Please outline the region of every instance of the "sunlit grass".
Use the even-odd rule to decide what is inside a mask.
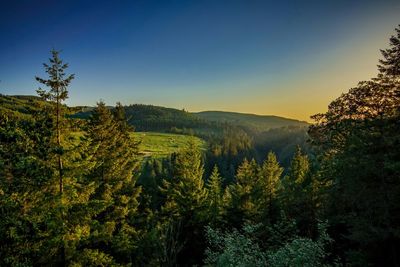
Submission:
[[[201,149],[205,150],[205,142],[201,139],[197,137],[185,135],[173,134],[168,133],[146,132],[136,132],[132,134],[134,138],[141,141],[139,148],[140,154],[146,157],[162,158],[187,147],[192,144]]]
[[[130,135],[137,141],[140,141],[139,152],[142,157],[162,158],[179,151],[193,144],[197,147],[203,150],[207,149],[205,141],[199,138],[194,136],[175,134],[168,133],[148,132],[134,132]],[[67,138],[66,145],[71,144],[77,144],[82,136],[83,136],[84,132],[71,132]]]

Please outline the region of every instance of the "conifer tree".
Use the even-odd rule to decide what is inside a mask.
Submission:
[[[186,149],[176,154],[172,158],[172,177],[164,182],[162,190],[165,194],[167,198],[163,210],[173,216],[181,217],[182,216],[193,215],[195,214],[200,215],[197,211],[205,207],[205,201],[207,196],[207,192],[205,187],[203,178],[204,170],[200,151],[192,144]]]
[[[222,199],[223,194],[222,185],[222,180],[218,170],[218,167],[215,165],[213,169],[212,173],[208,180],[207,186],[208,192],[208,202],[209,212],[208,214],[212,225],[216,225],[221,219],[221,215],[223,206]]]
[[[257,202],[258,208],[258,214],[261,216],[260,221],[264,221],[268,220],[273,221],[274,219],[274,215],[279,215],[274,213],[277,207],[276,199],[277,201],[277,195],[280,185],[280,181],[283,169],[279,164],[277,160],[276,156],[271,150],[267,156],[260,169],[258,182],[257,186],[259,187],[259,198]]]
[[[64,71],[68,68],[68,64],[63,62],[59,57],[59,52],[53,49],[51,52],[52,56],[49,60],[49,64],[45,63],[43,65],[49,77],[47,79],[36,76],[36,80],[40,83],[50,88],[48,91],[39,88],[37,91],[38,95],[43,98],[43,99],[52,103],[52,107],[49,115],[54,122],[53,124],[53,128],[55,140],[52,140],[54,148],[53,150],[56,157],[59,183],[59,192],[61,204],[62,205],[63,200],[64,180],[63,182],[64,174],[63,157],[64,149],[62,141],[62,136],[64,128],[64,112],[63,103],[68,97],[68,91],[67,89],[71,82],[74,78],[74,74],[67,75]],[[61,243],[60,254],[62,265],[65,265],[65,245]],[[60,214],[62,223],[61,228],[64,228],[65,222],[64,218],[65,214]],[[60,231],[65,233],[65,228]],[[61,209],[63,213],[63,209]]]
[[[232,222],[235,227],[239,226],[245,221],[254,220],[256,213],[256,187],[258,176],[259,167],[258,166],[254,159],[249,162],[246,158],[239,167],[235,179],[235,183],[229,186],[226,191],[224,198],[228,220]]]
[[[381,77],[385,75],[390,76],[396,76],[400,75],[400,25],[397,26],[399,27],[395,29],[396,33],[396,34],[391,36],[389,40],[390,44],[390,48],[385,49],[381,51],[383,57],[384,58],[379,60],[378,71],[379,69],[380,74],[379,76]]]
[[[74,78],[74,74],[68,75],[64,72],[68,68],[68,64],[63,62],[59,57],[59,52],[53,49],[51,52],[52,56],[49,60],[50,64],[44,63],[43,65],[47,74],[49,75],[48,79],[44,79],[36,76],[37,81],[50,88],[50,90],[46,91],[40,88],[36,91],[44,100],[54,102],[53,113],[52,115],[55,117],[55,123],[54,127],[57,149],[57,154],[59,182],[59,189],[60,195],[62,195],[63,189],[63,166],[62,155],[63,151],[62,140],[62,130],[64,117],[63,110],[63,103],[68,97],[68,92],[67,88]]]
[[[280,195],[281,201],[287,216],[291,219],[295,219],[298,214],[301,213],[304,203],[306,180],[309,173],[309,161],[307,155],[303,154],[300,147],[297,147],[296,151],[293,158],[287,175],[283,178],[282,182],[282,186]]]
[[[11,254],[4,253],[4,262],[0,261],[0,265],[17,265],[22,262],[36,266],[45,265],[67,265],[73,259],[78,243],[86,237],[91,213],[95,211],[91,209],[89,198],[94,189],[93,183],[85,183],[83,177],[90,165],[82,156],[80,146],[73,145],[68,138],[62,138],[63,135],[69,137],[69,133],[63,123],[65,114],[63,110],[62,101],[67,95],[68,78],[64,79],[62,72],[67,66],[55,55],[51,60],[52,64],[47,70],[50,76],[49,80],[40,80],[53,88],[48,92],[43,91],[39,92],[47,101],[37,101],[30,117],[26,118],[9,118],[3,121],[0,127],[0,166],[4,161],[7,180],[3,180],[0,174],[0,182],[3,193],[1,203],[4,207],[1,216],[6,219],[0,228],[5,230],[12,229],[16,234],[11,238],[1,238],[6,242]],[[15,257],[8,257],[14,253]]]
[[[113,257],[118,262],[129,262],[135,245],[137,232],[133,224],[138,204],[138,196],[141,190],[135,186],[136,181],[135,172],[138,166],[138,161],[137,157],[138,149],[138,144],[130,135],[129,128],[125,123],[123,114],[119,113],[113,113],[106,107],[104,102],[100,102],[93,111],[87,126],[87,132],[85,139],[88,144],[89,150],[88,152],[94,165],[87,177],[88,181],[93,181],[97,186],[95,192],[91,198],[93,201],[97,200],[102,206],[102,212],[92,218],[92,233],[89,241],[90,247],[100,249],[95,253],[100,253],[108,257]],[[104,250],[103,244],[107,244],[108,249]]]
[[[203,254],[202,248],[205,247],[205,241],[203,235],[204,225],[206,218],[207,191],[204,185],[203,175],[204,169],[201,152],[194,144],[190,144],[188,148],[172,156],[171,160],[172,164],[171,177],[164,180],[161,190],[165,197],[165,202],[161,209],[164,219],[164,225],[168,227],[173,225],[174,235],[166,235],[173,239],[163,239],[164,247],[171,247],[167,244],[175,243],[174,247],[180,247],[185,244],[177,257],[177,265],[181,262],[190,263],[194,264],[202,260]],[[170,259],[175,257],[173,253],[166,257]],[[188,260],[187,255],[191,255]]]

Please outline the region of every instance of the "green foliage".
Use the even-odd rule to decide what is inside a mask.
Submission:
[[[399,161],[400,127],[399,120],[400,116],[399,49],[399,28],[396,36],[392,36],[390,40],[390,48],[382,51],[384,59],[380,61],[378,77],[368,81],[360,82],[357,87],[351,89],[331,103],[326,113],[315,115],[316,124],[309,129],[314,144],[320,151],[321,179],[326,186],[326,215],[334,222],[337,235],[345,235],[347,243],[340,249],[346,259],[354,264],[361,262],[369,262],[376,265],[398,265],[400,218],[399,214],[400,192],[400,168]]]
[[[167,133],[145,132],[135,132],[131,133],[135,139],[140,140],[139,148],[140,150],[140,154],[145,158],[149,157],[158,159],[165,158],[170,155],[188,147],[191,144],[195,143],[193,144],[199,149],[203,150],[207,147],[205,141],[197,137],[186,135]]]
[[[278,195],[278,191],[280,187],[281,181],[281,176],[283,172],[283,168],[279,164],[277,160],[276,156],[271,150],[267,156],[267,157],[260,168],[258,173],[259,177],[256,186],[257,186],[255,194],[258,200],[256,200],[258,221],[263,221],[272,220],[276,215],[277,207],[278,203],[277,199]]]
[[[258,166],[254,160],[249,162],[246,158],[239,167],[237,171],[235,183],[229,186],[226,190],[224,198],[228,220],[231,220],[231,223],[235,226],[240,226],[244,221],[253,220],[257,212],[256,209],[256,200],[254,193],[256,189],[257,180],[258,176]]]
[[[306,191],[304,190],[306,185],[307,180],[307,176],[309,173],[309,163],[307,155],[304,155],[299,146],[293,158],[287,175],[285,175],[282,181],[281,194],[281,202],[287,215],[291,218],[295,217],[298,213],[302,212],[304,201]]]
[[[74,74],[68,75],[65,74],[65,70],[68,68],[68,64],[63,62],[59,57],[59,52],[53,49],[51,52],[52,56],[49,60],[50,65],[46,63],[43,63],[44,68],[49,77],[48,79],[44,79],[36,76],[36,80],[51,89],[48,91],[42,90],[40,87],[37,91],[38,95],[44,99],[58,104],[68,98],[68,92],[67,88],[71,82],[74,78]]]
[[[122,266],[120,265],[115,263],[112,257],[98,250],[94,249],[85,249],[79,253],[74,261],[73,260],[69,266],[74,267],[84,267],[88,266],[99,267],[113,267]]]
[[[36,80],[49,87],[48,91],[38,90],[40,97],[0,96],[0,266],[192,266],[205,264],[209,266],[323,266],[338,265],[337,258],[346,266],[397,266],[400,240],[400,148],[400,40],[400,29],[396,29],[396,35],[390,38],[390,48],[382,51],[378,77],[358,84],[330,104],[326,113],[315,115],[316,124],[310,126],[309,133],[317,158],[313,157],[307,144],[306,123],[274,117],[214,112],[192,114],[185,111],[142,105],[107,107],[102,101],[88,112],[79,113],[85,120],[70,118],[69,113],[76,111],[61,104],[68,96],[67,88],[74,76],[64,74],[67,66],[54,50],[49,64],[43,64],[49,78]],[[132,123],[138,129],[180,133],[133,133]],[[318,223],[321,219],[330,221],[329,236],[326,223]]]
[[[399,76],[400,74],[400,25],[394,30],[396,31],[396,35],[392,35],[389,40],[390,42],[390,48],[381,51],[383,57],[384,58],[379,60],[379,62],[378,69],[380,73],[379,77],[388,76]]]
[[[210,222],[213,225],[217,224],[222,218],[222,209],[223,205],[222,200],[223,195],[222,186],[222,179],[220,176],[217,166],[214,166],[213,171],[211,175],[208,180],[207,184],[208,196],[207,200],[208,204],[208,214]]]
[[[244,226],[242,232],[235,230],[231,232],[223,233],[210,227],[205,228],[209,245],[206,251],[206,258],[205,263],[209,266],[239,266],[246,267],[267,266],[267,260],[266,253],[262,251],[253,236],[253,234],[257,229],[257,227],[250,225]]]
[[[206,265],[211,266],[271,266],[275,267],[298,266],[330,266],[325,262],[329,254],[326,248],[332,241],[326,232],[327,225],[323,223],[319,225],[319,237],[315,241],[309,238],[295,237],[283,244],[277,249],[268,248],[264,251],[259,245],[260,241],[257,237],[257,233],[261,225],[245,225],[241,231],[234,230],[230,232],[224,232],[207,227],[206,230],[209,245],[206,251]]]
[[[3,114],[7,114],[17,118],[26,120],[30,119],[35,112],[38,112],[43,105],[51,105],[43,101],[42,98],[35,96],[8,96],[0,94],[0,112]]]
[[[275,128],[279,128],[289,126],[308,126],[308,123],[306,122],[276,116],[272,116],[249,114],[239,113],[233,112],[211,111],[206,111],[202,112],[196,113],[194,114],[199,117],[208,121],[212,121],[222,123],[227,123],[242,127],[251,131],[259,132],[263,132]]]
[[[330,244],[332,240],[326,232],[326,224],[319,224],[319,235],[318,240],[314,241],[308,238],[303,238],[299,237],[287,243],[276,251],[268,252],[268,266],[279,267],[283,267],[292,266],[301,267],[305,266],[306,267],[329,266],[328,264],[324,264],[325,260],[328,255],[326,251],[326,246]]]
[[[61,109],[54,108],[54,104],[38,100],[36,108],[32,112],[30,117],[23,117],[11,113],[1,114],[0,144],[0,165],[4,166],[0,175],[1,199],[1,216],[5,219],[1,221],[0,232],[2,239],[0,264],[8,266],[29,265],[47,265],[66,264],[73,256],[78,243],[88,235],[88,224],[94,211],[88,198],[94,191],[94,184],[82,179],[89,164],[82,158],[80,149],[60,138],[61,128],[65,134],[69,129],[60,124],[55,123],[61,121],[61,117],[56,115]],[[54,77],[48,81],[48,85],[68,85]],[[48,96],[50,98],[59,91],[51,91]],[[62,155],[64,159],[64,165],[60,167],[60,159]],[[60,187],[64,190],[64,195],[60,195]],[[61,95],[66,96],[66,87]],[[60,180],[61,169],[63,174]]]
[[[96,185],[96,189],[90,200],[100,203],[102,207],[101,212],[92,217],[91,224],[91,232],[88,241],[88,246],[96,248],[105,253],[111,251],[117,261],[128,263],[130,256],[135,248],[135,239],[137,235],[137,231],[133,224],[137,209],[139,204],[137,199],[141,189],[135,187],[134,171],[138,168],[138,161],[137,157],[138,151],[138,143],[131,138],[127,124],[123,113],[117,109],[113,113],[107,108],[103,102],[100,102],[93,112],[87,125],[87,133],[84,138],[83,143],[88,143],[88,148],[87,155],[94,164],[87,177],[88,181],[93,181]],[[106,249],[103,244],[108,244]]]
[[[173,217],[200,215],[197,211],[200,209],[205,207],[205,201],[207,196],[207,192],[204,186],[204,182],[203,177],[204,169],[201,154],[194,145],[172,156],[172,176],[168,179],[164,180],[162,191],[166,197],[166,202],[163,208],[164,212]]]

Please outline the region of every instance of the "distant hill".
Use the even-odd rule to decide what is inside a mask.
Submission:
[[[309,124],[306,122],[277,116],[267,115],[261,115],[241,113],[234,112],[214,111],[202,111],[204,112],[192,113],[198,117],[208,121],[212,121],[222,123],[229,123],[234,125],[241,126],[246,128],[255,130],[259,132],[267,131],[271,129],[292,126],[303,127],[307,127]]]
[[[23,95],[12,95],[12,96],[0,94],[0,111],[6,113],[11,113],[15,116],[23,118],[28,118],[36,111],[42,107],[50,104],[37,96]],[[83,108],[80,107],[67,107],[70,113],[75,113]]]
[[[310,124],[306,122],[277,116],[271,116],[219,111],[206,111],[193,113],[177,109],[158,106],[138,104],[125,106],[125,111],[130,124],[134,126],[137,131],[147,131],[168,132],[192,134],[202,135],[213,134],[218,134],[227,128],[239,128],[247,132],[258,133],[268,131],[272,129],[284,127],[306,127]],[[9,96],[0,94],[0,109],[22,116],[27,116],[39,106],[47,103],[35,96]],[[84,119],[88,118],[93,108],[94,107],[69,107],[72,117]]]
[[[207,121],[193,114],[183,110],[158,106],[139,104],[131,104],[133,105],[124,106],[125,111],[129,124],[135,127],[136,132],[137,131],[170,132],[188,134],[195,134],[217,132],[218,128],[215,123]],[[91,112],[91,108],[85,107],[82,111],[73,115],[73,117],[83,119],[88,118]]]
[[[31,111],[37,110],[38,105],[42,102],[44,103],[39,97],[33,96],[19,96],[17,95],[13,96],[9,96],[0,94],[0,111],[8,113],[12,113],[15,115],[23,117],[28,116],[33,112]]]
[[[129,122],[137,132],[150,132],[191,135],[199,137],[207,142],[213,154],[231,155],[235,158],[238,153],[249,158],[255,157],[259,160],[263,159],[268,151],[272,150],[276,152],[280,161],[287,165],[297,144],[305,148],[308,139],[307,130],[309,123],[277,116],[266,116],[231,112],[213,111],[208,111],[193,113],[178,109],[149,105],[135,104],[124,107]],[[30,119],[35,112],[41,106],[50,104],[35,96],[9,96],[0,94],[0,112],[8,113],[20,118]],[[81,106],[77,107],[68,107],[70,118],[87,119],[90,115],[94,107]],[[76,131],[81,131],[82,122],[69,121]],[[160,145],[156,143],[153,139],[152,144]],[[158,136],[154,138],[161,140]]]

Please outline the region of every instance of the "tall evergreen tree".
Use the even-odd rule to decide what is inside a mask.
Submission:
[[[187,149],[176,154],[172,158],[172,176],[169,180],[164,180],[163,189],[167,198],[166,202],[163,208],[164,211],[174,217],[178,217],[190,215],[201,216],[197,211],[205,207],[205,201],[207,196],[207,192],[205,187],[203,178],[204,168],[200,151],[193,145],[190,145]]]
[[[378,76],[382,77],[383,75],[392,76],[396,76],[400,75],[400,25],[397,26],[399,27],[395,29],[396,33],[396,34],[391,36],[389,40],[390,44],[390,48],[385,49],[381,51],[383,57],[384,58],[379,60],[378,71],[379,69],[380,75]]]
[[[63,150],[62,143],[62,130],[64,117],[62,104],[68,97],[68,92],[67,88],[74,78],[74,74],[67,75],[64,71],[68,68],[68,64],[63,62],[59,57],[59,52],[53,49],[51,52],[52,56],[49,60],[50,64],[43,63],[46,72],[49,76],[47,80],[36,76],[37,81],[50,88],[50,90],[46,91],[40,88],[36,91],[44,100],[54,102],[53,113],[52,115],[55,117],[55,123],[54,128],[57,147],[57,155],[59,178],[59,190],[61,195],[63,191],[63,167],[62,154]]]
[[[171,242],[175,244],[174,247],[182,247],[182,250],[178,253],[174,250],[169,250],[175,252],[168,255],[167,259],[175,258],[175,253],[177,254],[177,264],[199,264],[203,256],[205,245],[205,241],[203,233],[204,229],[204,223],[206,219],[206,209],[207,191],[204,185],[203,175],[204,169],[201,152],[194,144],[190,144],[188,148],[174,155],[171,160],[172,164],[171,177],[163,181],[161,190],[165,196],[166,200],[162,208],[162,213],[166,221],[167,228],[172,227],[174,234],[166,236],[171,238],[168,238],[163,241],[166,247],[170,247]],[[181,244],[185,244],[184,248]]]
[[[277,160],[276,156],[271,150],[267,156],[260,169],[258,182],[257,185],[259,189],[259,199],[257,202],[259,218],[260,221],[274,221],[274,217],[278,216],[277,211],[277,194],[280,186],[280,182],[283,169],[279,164]]]
[[[126,263],[131,261],[131,256],[135,246],[137,231],[134,226],[135,217],[138,204],[138,196],[141,190],[135,186],[136,181],[135,172],[138,166],[138,144],[130,135],[129,127],[126,126],[123,114],[117,112],[113,115],[111,111],[106,107],[104,102],[100,102],[93,111],[88,123],[85,138],[89,148],[88,153],[94,165],[87,177],[89,181],[95,182],[97,188],[91,198],[94,201],[98,201],[103,207],[101,212],[92,218],[92,225],[91,234],[87,246],[91,253],[99,253],[118,262]]]
[[[0,166],[4,163],[6,179],[0,174],[0,182],[3,193],[1,198],[2,218],[6,218],[0,229],[7,231],[13,231],[13,235],[6,234],[4,240],[11,251],[1,249],[4,261],[0,261],[1,265],[17,265],[23,263],[29,265],[66,265],[72,261],[79,241],[86,237],[91,210],[89,198],[94,189],[93,184],[85,183],[83,177],[90,166],[81,156],[80,148],[61,135],[70,136],[64,124],[64,113],[61,103],[67,94],[68,77],[63,80],[62,69],[66,68],[65,64],[60,67],[61,61],[55,56],[48,70],[51,79],[46,81],[46,85],[53,86],[49,92],[41,91],[41,95],[48,101],[37,101],[30,118],[9,118],[1,120],[0,133]]]
[[[291,219],[296,219],[296,217],[300,215],[304,207],[305,189],[310,166],[309,165],[309,161],[307,155],[303,154],[300,147],[297,147],[297,149],[292,160],[288,173],[284,177],[282,181],[282,185],[280,195],[282,205],[287,216]]]
[[[239,227],[245,221],[253,221],[257,212],[256,207],[256,195],[255,193],[258,176],[259,167],[258,166],[254,159],[249,162],[246,158],[239,167],[235,178],[236,182],[228,187],[225,192],[224,201],[226,206],[227,220],[231,222],[235,227]]]
[[[208,204],[209,210],[208,215],[210,219],[210,223],[215,226],[221,219],[223,205],[222,200],[223,193],[222,184],[222,180],[218,170],[218,167],[215,165],[213,169],[212,173],[208,180],[207,186],[208,192]]]
[[[51,52],[52,56],[49,60],[49,64],[43,63],[45,70],[49,77],[47,79],[41,78],[37,76],[35,77],[37,81],[50,88],[48,91],[39,88],[37,91],[38,95],[47,101],[49,101],[53,104],[49,115],[54,120],[53,127],[55,139],[54,141],[54,150],[57,161],[57,165],[59,184],[59,190],[61,205],[63,200],[64,180],[63,182],[64,174],[63,158],[64,149],[62,141],[62,135],[64,128],[64,112],[63,103],[68,97],[68,91],[67,89],[69,85],[74,78],[74,74],[67,75],[64,71],[68,68],[68,64],[62,61],[59,56],[59,52],[53,49]],[[62,243],[60,250],[62,264],[65,265],[65,248]],[[61,214],[62,228],[66,227],[64,219],[65,214]],[[62,232],[66,232],[63,229]]]

